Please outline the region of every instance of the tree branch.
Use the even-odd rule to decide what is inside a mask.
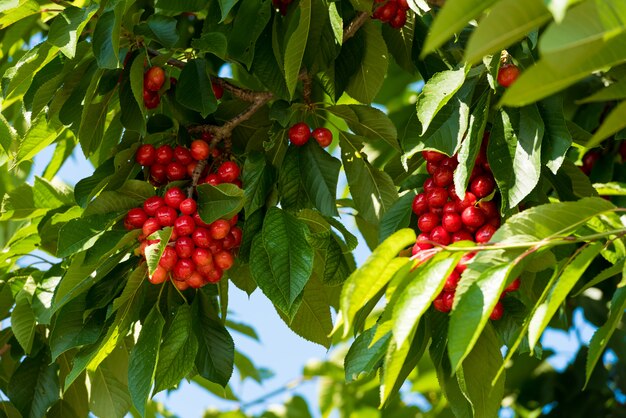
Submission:
[[[343,34],[343,38],[342,42],[345,43],[349,39],[355,35],[356,33],[367,20],[370,16],[368,12],[359,12],[356,17],[352,20],[344,30]]]

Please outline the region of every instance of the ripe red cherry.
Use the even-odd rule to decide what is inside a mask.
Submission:
[[[583,164],[582,169],[587,175],[589,175],[597,162],[601,157],[601,152],[597,150],[590,150],[584,155],[582,160]]]
[[[455,270],[460,274],[461,274],[466,270],[467,266],[475,256],[475,252],[470,252],[464,254],[458,263],[455,267]]]
[[[427,198],[425,193],[420,193],[414,197],[412,204],[412,210],[416,215],[420,215],[428,211],[429,208]]]
[[[125,220],[131,226],[135,229],[137,228],[141,228],[145,222],[148,218],[148,216],[143,209],[139,208],[132,208],[127,214]]]
[[[144,77],[144,85],[146,89],[152,91],[156,91],[160,90],[164,83],[165,79],[165,74],[162,68],[156,66],[152,66],[146,73]]]
[[[156,149],[156,162],[160,164],[166,165],[172,161],[174,156],[174,151],[171,146],[167,145],[162,145]]]
[[[227,270],[231,268],[234,262],[233,256],[230,252],[226,251],[221,251],[214,255],[213,260],[215,265],[222,270]]]
[[[405,11],[409,9],[409,6],[407,0],[397,0],[397,4],[399,9],[405,10]]]
[[[447,292],[454,292],[460,279],[460,275],[458,271],[457,270],[453,270],[451,274],[447,277],[443,290]]]
[[[200,267],[207,266],[211,266],[213,263],[213,259],[212,255],[210,251],[204,248],[194,248],[192,255],[192,259],[196,265]]]
[[[291,126],[288,132],[289,141],[296,146],[303,146],[310,139],[311,133],[309,126],[305,122],[301,122]]]
[[[235,162],[229,161],[225,161],[227,162],[222,163],[218,169],[217,174],[222,183],[223,182],[230,183],[234,181],[238,178],[240,174],[240,170],[238,166]]]
[[[424,181],[423,185],[423,189],[426,193],[432,189],[432,188],[436,187],[432,178],[433,177],[429,177]]]
[[[482,201],[478,203],[478,207],[483,211],[485,215],[488,219],[495,218],[499,219],[500,218],[500,214],[496,205],[494,201]]]
[[[197,208],[197,204],[195,200],[192,198],[187,198],[180,202],[179,207],[180,212],[185,215],[192,215],[196,212]]]
[[[455,202],[451,201],[452,202],[447,202],[443,207],[443,213],[458,213],[457,209],[457,205]]]
[[[433,180],[435,185],[439,187],[446,187],[450,185],[453,181],[453,175],[454,175],[452,170],[446,167],[438,167],[433,174]]]
[[[516,291],[519,289],[521,282],[519,277],[518,277],[505,288],[504,292],[507,293]]]
[[[493,320],[498,320],[502,317],[504,312],[504,308],[501,302],[499,300],[494,307],[494,308],[490,315],[490,319]]]
[[[433,302],[434,307],[441,312],[446,313],[451,311],[453,303],[454,294],[450,292],[442,291]]]
[[[164,196],[164,200],[167,206],[172,207],[170,208],[178,209],[182,201],[185,200],[186,196],[182,190],[178,187],[172,187],[165,192]]]
[[[170,246],[166,246],[161,257],[159,261],[159,265],[169,271],[173,268],[176,263],[178,259],[178,256],[174,248]]]
[[[473,235],[468,231],[464,229],[462,229],[458,231],[453,233],[451,239],[454,244],[454,242],[465,241],[473,241],[474,239]]]
[[[428,162],[439,163],[445,159],[447,155],[438,152],[436,151],[422,151],[422,155],[424,159]]]
[[[489,224],[486,224],[481,227],[475,234],[475,241],[478,243],[485,243],[489,241],[495,232],[496,232],[497,228]]]
[[[189,284],[187,284],[187,282],[183,280],[179,280],[175,278],[174,279],[172,282],[177,289],[182,292],[183,291],[189,288]]]
[[[445,230],[452,233],[459,231],[463,227],[462,218],[458,213],[454,212],[448,212],[450,213],[444,213],[442,217],[442,225]],[[445,208],[444,211],[445,212]]]
[[[192,273],[196,270],[196,266],[191,259],[185,258],[187,259],[179,259],[173,269],[173,273],[176,280],[184,280],[191,276]]]
[[[495,182],[491,176],[485,175],[479,175],[471,182],[470,187],[471,192],[479,199],[487,196],[491,194],[494,190],[495,186]]]
[[[322,128],[317,128],[312,131],[311,135],[318,143],[321,147],[325,147],[329,146],[332,142],[333,138],[332,132],[327,128],[321,127]]]
[[[237,224],[238,220],[238,214],[235,214],[229,221],[229,222],[231,226],[235,226]]]
[[[217,100],[220,100],[223,96],[223,94],[224,90],[222,86],[214,82],[212,82],[212,89],[215,96]]]
[[[174,159],[184,165],[186,165],[190,164],[194,161],[192,156],[190,150],[181,146],[177,146],[174,150]]]
[[[450,244],[451,238],[449,232],[444,229],[441,225],[439,225],[432,229],[429,236],[430,240],[434,242],[438,243],[442,245],[446,245]]]
[[[143,93],[144,104],[147,109],[153,109],[157,107],[160,103],[160,97],[157,92],[153,92],[148,90],[144,90]]]
[[[216,283],[220,281],[223,275],[223,271],[220,269],[216,267],[212,268],[214,269],[209,270],[205,276],[208,282],[212,283]]]
[[[498,84],[506,88],[513,84],[519,76],[520,72],[519,68],[513,64],[506,64],[501,66],[498,72],[497,78]]]
[[[416,242],[413,248],[413,255],[420,251],[429,249],[433,248],[433,245],[426,241],[430,241],[430,239],[429,234],[425,233],[420,233],[417,238]]]
[[[217,185],[221,184],[221,181],[217,174],[211,173],[206,178],[206,183],[207,183],[213,186],[217,186]]]
[[[441,167],[445,167],[450,169],[453,170],[458,166],[458,161],[455,155],[452,157],[445,157],[440,164]]]
[[[167,167],[163,165],[154,163],[150,168],[150,178],[157,183],[164,183],[167,179],[166,168]]]
[[[478,207],[470,206],[463,210],[462,215],[461,213],[462,220],[465,225],[469,227],[473,227],[477,228],[481,226],[485,223],[485,216],[483,212]]]
[[[386,5],[381,6],[380,16],[379,19],[383,22],[388,22],[393,18],[394,18],[397,12],[397,6],[395,2],[391,1],[390,1],[385,4]]]
[[[136,152],[135,159],[137,163],[143,166],[150,166],[155,163],[156,157],[156,150],[154,146],[150,144],[143,144],[138,148]]]
[[[168,277],[168,272],[166,269],[159,265],[155,270],[152,275],[152,276],[149,277],[149,281],[153,284],[157,285],[162,283],[166,281]]]
[[[422,232],[429,233],[439,224],[439,217],[433,213],[429,212],[422,215],[418,218],[418,227]]]
[[[194,248],[194,242],[189,236],[184,236],[177,239],[175,243],[175,250],[179,258],[191,258]]]
[[[157,209],[155,216],[161,227],[173,226],[175,221],[177,217],[177,211],[171,207],[167,206],[162,206]]]
[[[466,192],[463,200],[458,202],[459,204],[459,211],[461,212],[467,208],[475,205],[477,201],[477,199],[475,195],[471,192]]]
[[[161,227],[161,226],[157,220],[158,219],[152,218],[150,218],[146,220],[146,221],[143,225],[142,230],[142,234],[146,237],[150,236],[152,234],[162,228]]]
[[[232,226],[235,225],[231,222],[232,227],[230,231],[230,235],[233,237],[234,241],[234,247],[235,247],[239,246],[242,240],[242,236],[243,234],[242,229],[236,226]]]
[[[211,246],[212,240],[208,229],[202,227],[198,227],[192,232],[192,237],[194,244],[198,247],[204,248],[208,248]]]
[[[202,140],[194,140],[191,144],[190,152],[193,159],[200,161],[208,158],[210,154],[210,148],[208,143]]]
[[[395,16],[389,21],[389,25],[393,28],[395,29],[399,29],[403,27],[406,23],[407,18],[406,14],[406,10],[403,10],[399,8],[398,9]]]
[[[188,215],[182,215],[175,220],[174,227],[176,232],[179,237],[181,237],[192,234],[196,226],[194,221],[192,217]]]
[[[427,172],[432,176],[434,173],[439,167],[438,163],[428,162],[427,161],[426,168]]]
[[[224,239],[230,231],[231,226],[229,221],[221,219],[219,219],[210,224],[209,229],[211,238],[218,240]]]
[[[209,224],[205,223],[201,218],[198,212],[196,212],[191,216],[193,216],[194,222],[197,224],[195,225],[201,226],[207,228],[209,227]]]
[[[148,216],[155,216],[156,212],[159,207],[165,206],[165,202],[163,198],[158,196],[152,196],[144,201],[143,209]]]
[[[203,276],[197,271],[194,271],[185,281],[189,286],[195,289],[197,289],[203,287],[207,282]]]
[[[185,179],[187,175],[187,171],[186,166],[178,162],[172,162],[166,165],[166,172],[167,178],[171,181],[175,181]]]
[[[426,195],[428,203],[430,207],[438,207],[442,208],[447,201],[448,197],[448,193],[446,189],[439,187],[434,187],[428,191]]]

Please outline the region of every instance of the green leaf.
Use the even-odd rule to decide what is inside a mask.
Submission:
[[[501,375],[495,383],[492,382],[503,363],[501,352],[501,342],[493,328],[489,326],[484,329],[474,347],[463,362],[462,370],[457,373],[459,386],[471,404],[475,417],[493,417],[498,416],[504,394],[505,377]]]
[[[199,112],[204,119],[217,109],[217,101],[213,92],[210,78],[208,73],[207,62],[203,59],[192,59],[187,62],[180,74],[176,87],[176,99],[179,103],[188,108]]]
[[[147,268],[146,264],[140,264],[137,268],[133,270],[131,274],[128,276],[125,287],[119,297],[114,300],[111,309],[112,313],[116,311],[125,304],[128,300],[133,300],[138,293],[145,278],[146,278]]]
[[[342,155],[342,159],[352,197],[356,208],[364,219],[370,223],[374,224],[378,224],[383,215],[393,204],[398,198],[397,190],[390,176],[385,172],[374,167],[367,161],[366,156],[357,150],[346,133],[341,139]]]
[[[467,62],[474,64],[482,60],[483,56],[496,53],[522,39],[532,30],[541,26],[552,19],[552,15],[546,7],[543,0],[529,0],[522,3],[515,0],[503,0],[496,3],[489,13],[480,23],[468,41],[464,57]]]
[[[365,38],[365,49],[363,59],[359,63],[357,72],[351,77],[346,88],[346,92],[353,98],[364,104],[368,104],[372,102],[381,88],[387,71],[388,63],[388,54],[386,45],[378,28],[373,22],[367,21],[360,30],[363,34]]]
[[[439,111],[456,93],[464,83],[467,72],[466,67],[462,67],[456,70],[451,70],[438,73],[432,76],[424,86],[422,92],[419,96],[416,105],[418,119],[421,122],[422,130],[421,134],[424,135],[436,115]]]
[[[64,305],[57,314],[50,334],[49,343],[51,352],[52,360],[56,360],[60,355],[72,348],[95,343],[100,335],[104,326],[100,318],[96,315],[87,319],[82,319],[86,308],[85,303],[86,293]]]
[[[248,216],[255,212],[256,210],[265,206],[268,195],[273,190],[276,178],[276,171],[273,166],[268,165],[264,155],[256,152],[250,152],[244,164],[242,182],[243,180],[245,202],[244,207],[245,212]]]
[[[146,263],[148,267],[148,273],[151,277],[160,263],[159,262],[167,244],[168,244],[173,230],[171,227],[167,227],[160,230],[152,234],[156,240],[160,241],[159,242],[147,246],[145,250]]]
[[[59,208],[70,203],[65,190],[59,189],[54,185],[46,180],[36,176],[33,186],[26,184],[17,187],[6,194],[3,199],[0,220],[17,219],[33,218],[41,216],[50,210]]]
[[[344,335],[347,335],[357,312],[386,285],[396,271],[410,261],[401,257],[395,262],[397,254],[406,247],[415,243],[416,237],[414,230],[406,228],[396,232],[379,245],[361,267],[350,275],[344,284],[341,295],[341,308],[344,324]]]
[[[97,416],[102,417],[124,416],[128,411],[131,406],[131,401],[129,393],[127,372],[128,368],[128,360],[129,356],[126,344],[122,343],[115,348],[111,353],[100,365],[96,370],[89,372],[90,388],[89,405],[91,412]]]
[[[156,8],[178,13],[189,12],[197,12],[205,9],[207,5],[206,1],[202,0],[189,0],[182,4],[179,0],[156,0],[155,5]]]
[[[379,238],[379,242],[382,242],[396,231],[400,229],[409,227],[412,212],[411,208],[412,202],[416,195],[415,191],[409,191],[400,197],[383,216],[380,223]]]
[[[78,40],[84,28],[98,9],[98,4],[91,4],[85,8],[80,8],[72,6],[65,7],[62,13],[53,20],[50,26],[47,41],[59,48],[62,53],[70,59],[75,57]]]
[[[626,98],[626,79],[622,79],[601,89],[597,91],[593,94],[577,102],[578,103],[582,104],[594,102],[602,102],[614,100],[621,100]]]
[[[144,416],[146,404],[149,399],[154,380],[157,363],[159,359],[159,349],[161,342],[162,333],[165,322],[156,304],[151,310],[144,322],[136,344],[133,349],[129,358],[128,375],[129,389],[133,405]]]
[[[122,20],[120,14],[123,10],[125,2],[120,2],[115,8],[102,14],[96,23],[93,35],[93,47],[94,55],[100,68],[114,69],[119,67],[119,35],[121,28]]]
[[[221,18],[220,22],[223,22],[226,18],[231,10],[236,4],[239,0],[219,0],[219,4],[221,12]]]
[[[11,314],[11,328],[15,337],[26,354],[30,356],[35,335],[36,319],[31,304],[36,285],[32,277],[29,277],[22,288],[17,295],[15,299],[15,305]]]
[[[336,196],[338,179],[341,163],[313,141],[309,141],[303,146],[297,148],[297,153],[302,184],[310,200],[321,213],[327,216],[338,216],[338,212],[336,206]]]
[[[24,417],[44,417],[48,408],[54,404],[59,398],[59,394],[60,390],[57,376],[58,364],[50,362],[49,354],[46,349],[41,349],[36,357],[26,357],[23,361],[15,370],[11,376],[7,386],[7,396]]]
[[[443,288],[447,277],[451,274],[463,253],[454,253],[452,254],[438,254],[425,264],[417,266],[414,270],[409,273],[410,282],[397,297],[393,310],[392,318],[393,326],[393,339],[398,347],[402,347],[410,336],[416,331],[420,319]]]
[[[568,130],[563,112],[563,105],[561,96],[552,96],[538,103],[538,108],[543,120],[545,124],[545,134],[542,143],[542,148],[541,152],[542,158],[542,162],[555,176],[565,160],[565,156],[572,143],[572,136]]]
[[[37,72],[57,56],[58,49],[47,42],[45,42],[35,46],[22,56],[16,64],[7,69],[2,78],[4,100],[3,103],[3,108],[8,108],[12,102],[21,98],[27,91],[33,80],[33,78]],[[38,11],[40,6],[37,6]]]
[[[193,320],[190,305],[183,304],[178,308],[166,334],[159,352],[159,356],[155,378],[155,386],[154,393],[158,393],[162,390],[171,388],[177,385],[186,376],[191,372],[198,349],[198,341],[193,333],[192,324]]]
[[[97,215],[70,220],[60,229],[57,253],[58,258],[64,258],[76,253],[92,247],[102,234],[118,216],[114,213],[108,216]]]
[[[354,105],[343,105],[331,106],[324,109],[336,116],[341,118],[345,121],[352,132],[362,137],[369,139],[371,143],[376,143],[383,141],[388,144],[393,148],[400,151],[400,147],[397,140],[397,131],[395,126],[385,113],[378,109],[369,106],[352,104]]]
[[[267,213],[263,225],[262,233],[255,238],[252,247],[250,266],[253,277],[261,289],[272,302],[286,315],[291,318],[294,314],[293,309],[305,286],[312,274],[314,251],[306,239],[307,227],[292,215],[278,208],[271,208]]]
[[[207,300],[203,301],[201,297],[197,297],[194,301],[194,331],[199,344],[195,363],[200,376],[225,388],[233,372],[234,356],[234,343],[232,338],[224,326],[214,318],[214,314],[210,313]]]
[[[179,39],[177,28],[177,20],[174,18],[156,14],[150,16],[146,21],[148,26],[160,44],[167,48],[173,48]]]
[[[201,51],[211,53],[223,59],[226,58],[228,42],[226,37],[223,33],[217,32],[211,32],[207,33],[203,33],[201,37],[193,39],[191,43],[192,47]]]
[[[48,121],[45,114],[40,114],[32,123],[25,135],[19,141],[11,165],[13,167],[24,161],[31,159],[46,147],[54,142],[61,133],[63,128],[58,122]]]
[[[278,71],[270,76],[284,84],[283,70],[276,65],[275,60],[271,52],[271,41],[260,38],[272,15],[272,6],[270,2],[257,0],[241,0],[236,15],[232,24],[232,29],[231,33],[236,35],[228,38],[228,55],[244,64],[246,68],[250,68],[252,62],[261,56],[261,59],[274,60],[273,69]],[[268,47],[266,51],[261,51],[264,46]],[[270,55],[262,56],[265,52]],[[265,33],[271,33],[271,29],[269,31]],[[264,76],[259,78],[263,80]]]
[[[297,26],[287,39],[284,56],[284,69],[286,84],[291,98],[293,98],[295,91],[307,41],[309,35],[309,31],[311,23],[311,0],[301,0],[298,4],[297,12],[299,17]]]
[[[390,332],[372,344],[378,325],[374,325],[373,327],[360,334],[351,345],[344,361],[345,377],[348,382],[355,381],[361,374],[371,375],[379,366],[384,358],[391,336]]]
[[[204,184],[197,187],[198,199],[198,211],[203,221],[207,223],[211,223],[218,219],[230,219],[240,212],[244,205],[244,191],[235,185],[226,183],[215,186]]]
[[[585,147],[592,148],[600,144],[605,139],[626,127],[626,101],[623,101],[612,110],[606,118],[600,127],[594,134],[592,138],[587,143]]]
[[[438,48],[455,33],[459,32],[466,26],[468,22],[477,17],[486,9],[496,2],[496,0],[483,0],[479,1],[471,0],[448,0],[446,4],[438,14],[431,27],[420,55],[423,58]]]
[[[556,281],[550,288],[546,288],[546,293],[545,298],[537,307],[529,323],[529,331],[528,335],[530,348],[534,347],[537,343],[542,333],[569,293],[583,274],[589,265],[601,251],[604,245],[602,242],[595,242],[584,247],[581,251],[576,253],[562,271]]]

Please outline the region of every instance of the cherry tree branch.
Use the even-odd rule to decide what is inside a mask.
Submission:
[[[356,16],[348,25],[344,30],[343,35],[343,44],[349,39],[354,36],[359,29],[360,29],[370,16],[368,12],[359,12]]]

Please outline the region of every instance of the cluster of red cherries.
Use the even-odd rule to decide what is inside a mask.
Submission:
[[[299,122],[290,127],[288,134],[290,142],[296,146],[303,146],[308,142],[310,138],[314,138],[322,148],[328,147],[332,143],[333,135],[329,129],[322,127],[315,128],[312,132],[308,125],[303,122]]]
[[[272,3],[275,9],[279,11],[281,15],[285,16],[286,15],[288,10],[288,6],[294,1],[292,0],[272,0]]]
[[[397,29],[401,28],[405,25],[407,18],[407,11],[409,10],[409,6],[406,0],[375,0],[375,9],[372,16],[373,19],[379,20],[384,23],[388,23],[391,27]]]
[[[189,149],[181,146],[172,147],[166,144],[156,147],[151,144],[140,145],[136,153],[136,162],[149,169],[150,180],[152,184],[158,187],[163,185],[170,181],[178,181],[191,179],[199,161],[208,160],[198,184],[208,183],[214,186],[223,183],[233,183],[241,188],[241,183],[239,179],[240,170],[237,164],[231,161],[226,161],[220,164],[215,173],[209,173],[209,168],[214,165],[211,161],[218,161],[221,157],[221,151],[216,148],[211,149],[209,144],[210,134],[203,134],[203,139],[194,140]]]
[[[420,233],[412,250],[412,255],[418,258],[427,257],[434,244],[445,245],[460,241],[470,241],[482,244],[489,241],[501,223],[500,213],[494,200],[495,192],[495,182],[486,158],[484,146],[478,156],[469,179],[469,186],[463,199],[457,195],[453,182],[454,171],[458,164],[457,158],[434,151],[423,151],[429,176],[423,184],[423,191],[414,198],[411,209],[418,217],[417,223]],[[465,254],[453,271],[447,278],[443,290],[433,302],[434,308],[446,314],[452,309],[455,291],[461,275],[465,269],[468,262],[474,257],[475,252]],[[503,313],[503,305],[499,301],[489,317],[493,320],[500,319]],[[516,290],[520,286],[517,278],[502,294]]]
[[[156,66],[152,66],[144,73],[143,96],[144,104],[147,109],[155,109],[160,103],[160,96],[159,91],[162,87],[165,81],[165,71],[160,67]]]

